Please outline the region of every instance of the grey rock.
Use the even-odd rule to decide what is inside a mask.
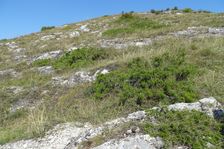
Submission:
[[[109,73],[109,70],[105,69],[99,69],[101,70],[97,70],[94,74],[92,74],[89,72],[83,71],[79,71],[72,75],[67,78],[61,77],[56,77],[52,78],[54,86],[55,85],[60,85],[68,87],[72,87],[79,84],[84,83],[86,83],[94,81],[99,74],[105,74]]]
[[[140,132],[140,128],[135,126],[132,126],[131,129],[127,130],[127,132],[126,133],[130,135],[131,134],[135,134]]]
[[[101,47],[106,48],[112,48],[119,49],[128,48],[130,46],[134,46],[141,47],[152,44],[152,40],[150,38],[138,39],[130,40],[132,39],[126,40],[125,40],[117,38],[118,39],[107,40],[103,39],[105,40],[100,40],[99,43]]]
[[[212,34],[219,34],[224,35],[224,28],[209,28],[208,32]]]
[[[88,26],[87,23],[86,25],[82,25],[80,28],[81,31],[85,32],[89,32],[91,30],[86,26]]]
[[[43,138],[34,139],[26,140],[22,140],[17,142],[11,143],[1,146],[0,145],[0,149],[64,149],[64,148],[68,142],[69,143],[72,137],[80,135],[80,133],[86,130],[86,128],[82,128],[78,127],[73,123],[67,123],[63,124],[60,124],[54,127],[54,129],[49,131]]]
[[[55,35],[45,35],[47,36],[42,36],[40,39],[40,40],[45,41],[53,39],[57,38],[56,37]]]
[[[23,91],[23,87],[17,86],[10,86],[12,87],[8,87],[6,90],[14,94],[18,94],[22,92]]]
[[[70,32],[69,35],[70,38],[79,37],[80,35],[81,34],[77,31],[73,31],[75,32]]]
[[[46,75],[54,73],[54,70],[52,66],[45,66],[37,68],[38,71],[43,74],[48,74]]]
[[[20,74],[13,69],[6,69],[8,70],[4,70],[0,71],[0,77],[9,76],[17,78],[15,77],[19,77]]]
[[[200,102],[190,103],[178,103],[171,105],[168,106],[168,109],[171,110],[177,111],[190,110],[194,110],[202,112],[208,115],[209,116],[213,117],[215,109],[216,110],[218,110],[222,108],[221,104],[214,98],[212,97],[208,97],[210,98],[204,98],[200,100],[198,101]]]
[[[146,116],[146,112],[144,111],[139,111],[129,114],[127,118],[131,120],[143,120]]]
[[[32,63],[34,61],[46,59],[50,59],[59,57],[62,53],[62,51],[60,50],[56,50],[58,51],[53,51],[41,54],[42,55],[37,56],[32,59]]]
[[[10,107],[10,112],[16,112],[18,110],[23,109],[27,108],[25,109],[34,109],[37,103],[31,100],[23,99],[21,99],[12,104],[11,109]]]
[[[7,42],[9,43],[4,44],[10,48],[8,49],[13,49],[18,48],[18,45],[14,42]]]
[[[95,149],[159,149],[163,147],[164,145],[164,144],[161,138],[157,137],[151,137],[148,135],[138,135],[134,136],[130,136],[119,140],[114,139],[107,142],[99,146],[94,148]]]

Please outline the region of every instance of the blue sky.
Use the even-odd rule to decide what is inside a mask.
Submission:
[[[215,12],[224,12],[224,0],[0,0],[0,39],[7,38],[11,38],[30,33],[39,31],[42,26],[56,26],[80,21],[100,16],[120,13],[123,11],[134,11],[138,12],[147,11],[151,9],[165,9],[168,7],[172,7],[177,6],[180,8],[184,8],[189,7],[197,10],[198,9],[209,10]]]

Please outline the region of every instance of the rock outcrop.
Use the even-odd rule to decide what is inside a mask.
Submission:
[[[95,149],[158,149],[162,148],[164,144],[161,138],[159,137],[151,137],[148,135],[137,135],[135,136],[131,136],[124,138],[120,140],[118,140],[114,139],[107,142],[99,146],[94,148]]]
[[[221,109],[221,105],[215,98],[211,97],[207,98],[205,98],[198,101],[199,102],[191,103],[178,103],[171,105],[168,106],[168,109],[171,110],[177,111],[190,110],[194,110],[199,111],[205,113],[210,116],[213,117],[214,115],[214,111],[219,110]]]

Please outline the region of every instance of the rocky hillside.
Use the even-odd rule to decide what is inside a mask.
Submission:
[[[211,13],[203,11],[186,10],[170,10],[162,12],[130,13],[124,13],[120,15],[107,16],[78,23],[55,27],[46,27],[40,32],[11,39],[0,40],[0,149],[63,149],[84,148],[107,149],[119,148],[123,149],[136,148],[146,149],[175,148],[181,149],[194,148],[224,148],[224,87],[224,14]]]

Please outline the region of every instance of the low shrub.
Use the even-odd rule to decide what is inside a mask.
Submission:
[[[190,148],[208,148],[207,144],[210,143],[216,146],[215,147],[215,148],[219,148],[221,149],[224,144],[222,141],[223,137],[220,132],[221,132],[222,126],[221,124],[208,116],[200,112],[192,111],[184,111],[180,112],[176,111],[168,111],[164,109],[165,110],[159,111],[151,111],[150,110],[149,115],[155,118],[158,124],[154,125],[152,123],[148,123],[144,125],[145,132],[155,137],[159,136],[160,137],[165,141],[166,148],[172,148],[177,145],[182,145],[187,146]]]
[[[94,63],[95,62],[105,59],[114,54],[112,54],[112,53],[104,49],[88,48],[81,48],[67,53],[65,54],[61,57],[57,59],[53,60],[47,59],[35,61],[33,64],[35,66],[44,66],[51,65],[56,69],[76,68],[78,68],[86,66]]]
[[[168,104],[166,103],[185,102],[191,102],[197,99],[197,93],[194,89],[194,85],[191,78],[196,71],[195,67],[185,62],[185,55],[182,51],[177,56],[173,55],[165,54],[159,57],[155,57],[151,63],[150,63],[143,59],[139,58],[135,59],[127,64],[124,68],[121,68],[115,71],[105,75],[99,75],[96,80],[88,91],[89,94],[93,95],[94,98],[98,100],[106,99],[108,97],[112,96],[116,97],[120,99],[120,104],[122,105],[130,103],[138,106],[149,107],[161,103]]]
[[[184,9],[183,10],[184,13],[190,13],[194,11],[190,8],[186,8]]]
[[[178,7],[176,6],[171,10],[178,10]]]
[[[44,31],[49,30],[55,28],[55,26],[43,26],[41,29],[41,31]]]

